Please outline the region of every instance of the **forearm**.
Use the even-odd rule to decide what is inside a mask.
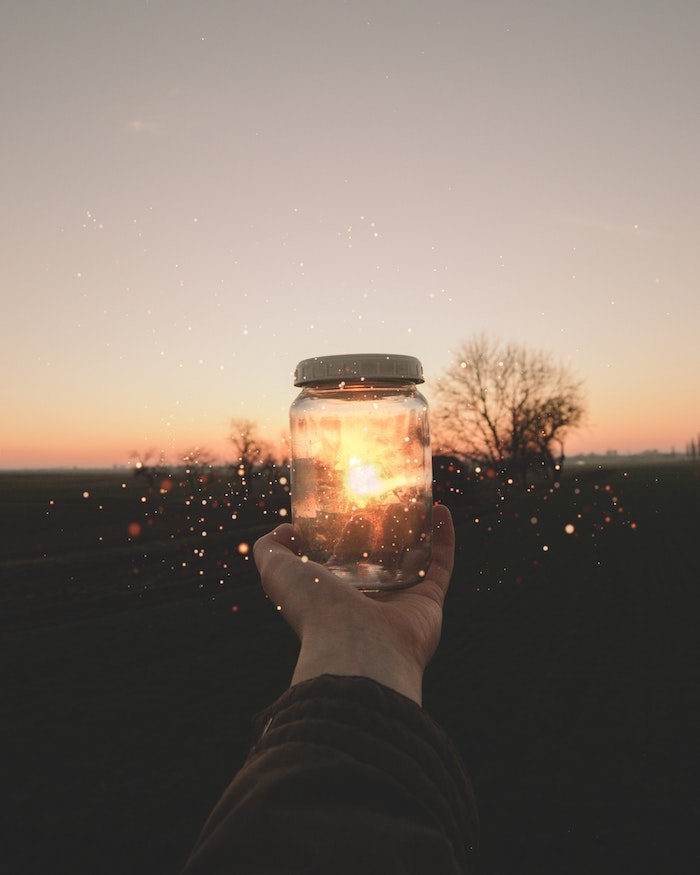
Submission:
[[[447,736],[415,703],[368,679],[324,676],[289,689],[261,718],[262,736],[206,824],[183,875],[202,875],[225,870],[224,862],[234,871],[265,871],[271,873],[298,871],[437,873],[472,873],[479,824],[471,789],[461,763]]]

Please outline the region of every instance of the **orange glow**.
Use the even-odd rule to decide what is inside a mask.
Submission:
[[[340,432],[330,430],[318,450],[320,457],[328,461],[342,481],[344,491],[350,504],[364,508],[368,502],[378,500],[395,490],[416,485],[416,479],[421,473],[422,459],[412,460],[406,457],[402,470],[397,472],[393,450],[396,438],[393,432],[396,426],[392,419],[385,431],[381,421],[373,420],[371,435],[368,435],[368,427],[361,418],[355,422],[347,421]],[[387,458],[386,447],[393,449]]]
[[[146,414],[124,401],[120,405],[111,399],[99,409],[92,404],[88,409],[75,390],[68,387],[60,410],[49,406],[35,408],[24,402],[12,405],[13,415],[4,421],[0,442],[0,469],[23,468],[109,468],[116,466],[133,468],[141,455],[152,450],[154,462],[162,455],[167,463],[173,463],[191,446],[205,446],[217,461],[231,462],[232,450],[226,435],[228,410],[225,401],[212,401],[206,416],[179,428],[168,428],[166,414],[161,411]],[[682,382],[687,374],[679,373],[676,382],[657,385],[642,381],[625,384],[625,392],[614,391],[585,373],[589,406],[588,424],[566,440],[566,459],[579,454],[615,452],[623,454],[655,449],[664,453],[673,450],[683,454],[688,440],[697,434],[695,410],[689,400],[694,397],[689,371],[687,385]],[[278,389],[281,395],[273,415],[267,408],[258,411],[255,399],[250,404],[250,417],[260,422],[260,435],[275,442],[287,427],[287,409],[291,393],[285,385]],[[439,363],[448,364],[448,354],[435,354]],[[363,464],[372,464],[355,452],[350,452]],[[46,437],[46,422],[51,424],[50,439]],[[372,481],[365,478],[364,489]]]
[[[401,39],[391,38],[397,24],[385,3],[367,28],[359,4],[311,4],[277,3],[261,41],[259,4],[213,3],[204,23],[197,3],[181,4],[182,15],[161,15],[162,3],[110,4],[110,29],[76,3],[61,5],[61,27],[38,27],[31,4],[15,4],[12,26],[21,37],[3,59],[13,73],[3,146],[8,175],[3,188],[4,357],[0,468],[130,468],[150,450],[171,467],[192,447],[206,448],[220,464],[238,464],[228,433],[233,417],[257,422],[261,438],[279,443],[294,394],[292,368],[304,355],[395,351],[423,361],[427,399],[450,363],[461,373],[475,365],[452,355],[474,334],[525,343],[569,362],[585,384],[588,426],[566,440],[565,455],[683,451],[698,432],[698,294],[695,130],[687,108],[695,102],[695,68],[685,54],[696,23],[697,3],[633,18],[635,40],[609,24],[616,5],[557,4],[558,15],[524,15],[504,44],[502,4],[482,4],[476,31],[469,3],[448,3],[438,21],[431,3],[400,19]],[[222,113],[219,100],[159,87],[144,102],[119,97],[157,70],[165,82],[196,79],[198,95],[219,95],[230,56],[251,72],[244,88],[232,89]],[[543,65],[531,59],[567,46],[571,33],[581,36],[573,51],[595,59],[595,75],[581,76],[578,63],[556,63],[556,72],[542,89]],[[213,146],[192,172],[194,131],[216,131],[215,143],[235,143],[235,178],[229,152]],[[461,112],[459,83],[494,62],[502,75],[481,77],[473,111]],[[74,45],[89,46],[99,60],[99,75],[84,75],[71,57]],[[115,153],[132,156],[167,144],[167,160],[104,160]],[[522,111],[506,81],[537,97],[537,112]],[[625,93],[624,122],[602,110],[616,93]],[[123,33],[133,42],[128,80],[118,59]],[[70,121],[54,111],[54,92],[71,95]],[[177,121],[196,98],[196,122],[176,136]],[[289,94],[306,96],[315,112],[291,112]],[[479,34],[468,54],[454,51],[462,33]],[[488,148],[509,142],[515,112],[521,148]],[[392,123],[372,124],[385,112],[386,87],[391,89]],[[360,492],[373,488],[373,472],[357,470]],[[341,100],[351,67],[357,99]],[[280,117],[291,149],[275,148]],[[306,56],[305,64],[288,64],[292,45]],[[439,124],[414,124],[426,107]],[[130,13],[136,6],[150,24],[136,27]],[[174,53],[171,47],[197,43],[202,49]],[[377,88],[379,68],[396,71]],[[451,62],[423,65],[447,51]],[[685,137],[671,121],[688,118]],[[323,84],[308,76],[323,69]],[[210,40],[205,30],[228,36]]]

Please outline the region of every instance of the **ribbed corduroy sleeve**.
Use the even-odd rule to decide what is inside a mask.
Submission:
[[[207,821],[182,875],[213,875],[238,873],[419,873],[426,875],[473,872],[479,822],[471,788],[459,757],[446,735],[417,704],[371,679],[325,675],[290,688],[258,720],[261,737]]]

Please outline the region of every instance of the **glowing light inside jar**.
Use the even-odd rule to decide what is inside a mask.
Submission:
[[[348,492],[358,496],[375,496],[384,491],[384,487],[377,473],[375,466],[371,464],[363,464],[361,460],[355,457],[351,457],[349,461],[349,469],[347,478]]]
[[[346,423],[333,452],[335,459],[334,467],[342,485],[342,491],[350,506],[366,508],[383,504],[393,492],[415,486],[415,471],[409,471],[405,466],[414,467],[408,459],[398,460],[404,455],[396,453],[395,424],[373,420],[369,425],[365,422]]]

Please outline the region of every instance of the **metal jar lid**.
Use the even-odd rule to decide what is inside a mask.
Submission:
[[[424,382],[422,364],[416,357],[387,354],[350,354],[343,355],[320,356],[302,360],[297,366],[295,372],[294,385],[299,387],[314,383],[370,382],[374,380],[420,383]]]

